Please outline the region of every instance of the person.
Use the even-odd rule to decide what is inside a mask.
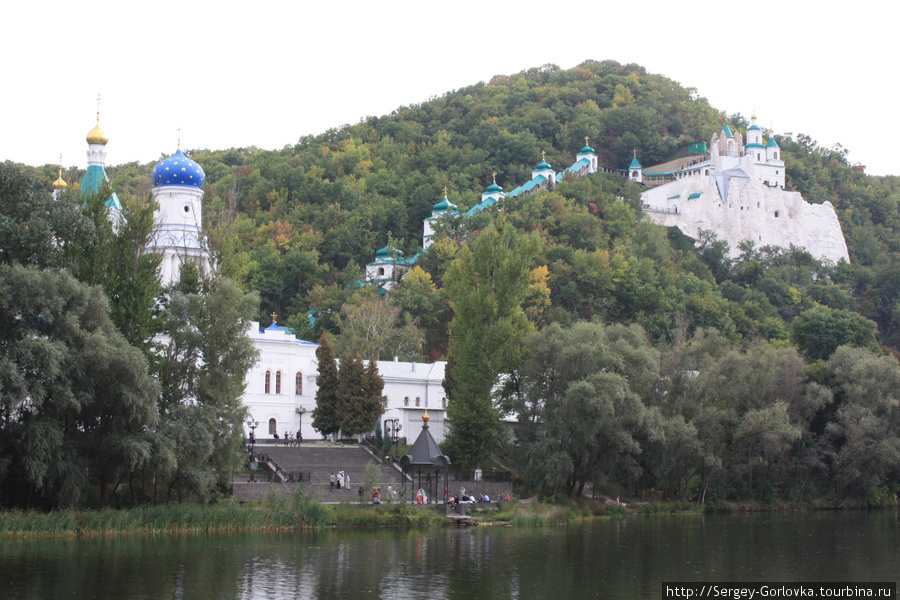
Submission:
[[[490,498],[488,494],[485,494],[483,500],[486,503],[490,503]]]
[[[276,448],[278,446],[279,436],[277,432],[276,431],[273,435],[274,437],[274,444]]]
[[[346,490],[350,488],[350,481],[349,474],[344,474],[343,481],[343,486]]]
[[[416,499],[416,503],[418,504],[422,504],[422,491],[420,488],[417,492]]]
[[[330,476],[330,486],[332,490],[335,488],[336,477],[334,472],[332,472]]]
[[[359,502],[363,501],[364,492],[364,488],[362,484],[359,485],[358,494]]]
[[[343,487],[343,471],[339,471],[337,477],[337,488],[340,489]]]
[[[302,441],[302,433],[300,429],[298,429],[298,430],[295,437],[297,446],[299,446]]]

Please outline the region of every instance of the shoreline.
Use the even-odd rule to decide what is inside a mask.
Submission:
[[[897,509],[898,505],[869,506],[864,501],[848,502],[837,508],[819,501],[802,503],[721,502],[705,506],[684,502],[642,502],[619,506],[595,499],[580,499],[561,503],[523,502],[514,500],[495,507],[473,505],[464,524],[456,523],[445,515],[443,505],[383,504],[355,503],[325,504],[299,493],[291,500],[273,496],[259,502],[241,504],[230,498],[207,506],[191,504],[169,504],[120,509],[86,510],[68,510],[49,512],[10,510],[0,512],[0,539],[76,538],[104,536],[214,533],[258,531],[312,530],[330,528],[361,528],[394,527],[421,528],[475,525],[532,527],[563,524],[578,520],[670,515],[732,514],[762,512],[789,512]]]

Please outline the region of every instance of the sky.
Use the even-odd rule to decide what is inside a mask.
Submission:
[[[458,88],[551,63],[567,70],[588,59],[638,64],[695,90],[726,114],[757,115],[761,126],[774,128],[776,134],[805,133],[827,148],[839,142],[870,175],[900,175],[889,119],[898,103],[897,31],[900,3],[874,1],[682,2],[650,0],[639,3],[607,2],[459,1],[438,3],[401,1],[285,2],[180,1],[171,4],[100,0],[83,3],[32,1],[5,5],[0,47],[4,63],[0,96],[0,159],[33,165],[58,164],[86,167],[86,134],[94,127],[100,94],[100,124],[108,138],[107,165],[156,161],[175,152],[180,139],[182,149],[248,147],[279,149],[309,135],[422,102]]]

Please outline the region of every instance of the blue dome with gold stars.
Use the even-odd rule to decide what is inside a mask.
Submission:
[[[153,182],[156,187],[169,186],[169,185],[201,188],[205,181],[205,174],[202,168],[195,162],[185,156],[179,148],[173,155],[157,164],[152,171]]]

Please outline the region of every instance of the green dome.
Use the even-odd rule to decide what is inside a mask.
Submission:
[[[493,193],[502,192],[502,188],[494,182],[486,189],[485,193]]]
[[[551,165],[546,162],[547,161],[543,161],[537,165],[535,169],[536,170],[540,171],[541,170],[547,170],[551,169]]]
[[[594,153],[595,153],[594,149],[588,145],[585,145],[579,152],[579,154]]]

